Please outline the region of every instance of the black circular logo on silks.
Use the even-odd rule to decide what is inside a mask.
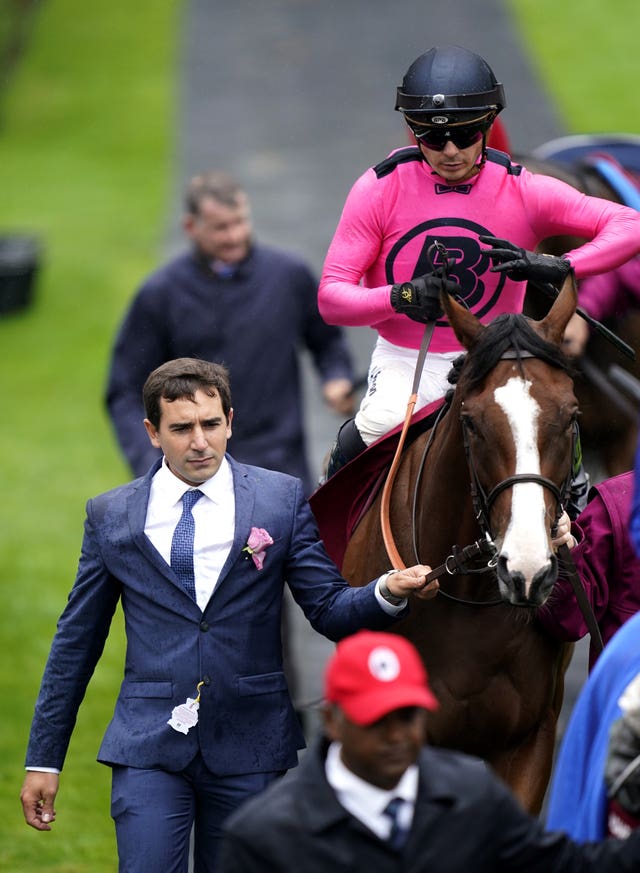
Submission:
[[[493,235],[489,229],[466,219],[456,218],[439,218],[418,224],[406,233],[393,247],[386,259],[385,268],[387,283],[392,284],[407,280],[407,268],[412,279],[431,272],[441,266],[444,258],[434,246],[436,240],[447,249],[447,260],[455,262],[449,267],[448,276],[459,285],[459,296],[475,316],[480,318],[490,311],[499,297],[505,282],[504,273],[490,273],[491,262],[486,248],[482,248],[477,237],[481,235]],[[400,266],[401,277],[395,276],[396,266]],[[451,232],[456,228],[461,229],[458,234]],[[441,325],[447,324],[446,320],[436,322]]]

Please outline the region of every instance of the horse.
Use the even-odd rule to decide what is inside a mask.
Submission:
[[[447,567],[434,600],[412,599],[409,615],[398,620],[391,629],[412,641],[421,654],[440,706],[428,719],[428,743],[472,753],[485,759],[533,814],[540,811],[551,771],[557,721],[564,693],[564,674],[572,646],[550,638],[536,620],[536,608],[547,600],[558,574],[558,562],[551,543],[552,530],[569,487],[577,403],[567,362],[561,350],[563,331],[577,305],[574,282],[566,282],[547,315],[537,323],[521,315],[503,314],[486,326],[448,295],[443,302],[449,322],[466,351],[456,383],[436,425],[417,437],[402,453],[389,500],[389,519],[398,553],[404,562]],[[381,574],[390,567],[380,519],[380,493],[351,533],[341,570],[352,586]],[[459,558],[474,551],[467,544],[476,544],[478,554],[490,549],[480,568]]]
[[[632,361],[620,353],[600,334],[592,332],[585,355],[575,362],[575,388],[581,411],[580,427],[583,446],[589,454],[588,467],[597,462],[605,476],[613,476],[632,469],[638,438],[638,418],[636,409],[607,377],[613,363],[640,379],[640,360]],[[533,172],[545,174],[561,180],[583,193],[620,203],[622,198],[609,180],[598,171],[596,166],[585,159],[597,153],[605,157],[622,149],[620,156],[628,162],[634,155],[637,163],[633,169],[640,167],[640,140],[630,138],[611,141],[605,139],[600,148],[598,138],[588,138],[585,143],[573,147],[573,138],[567,138],[569,145],[563,147],[564,139],[540,147],[541,158],[535,155],[519,155],[516,160]],[[632,310],[621,316],[607,319],[605,324],[633,349],[640,347],[640,312]],[[586,242],[582,238],[561,236],[549,238],[540,243],[539,250],[550,254],[559,255]],[[541,318],[548,308],[548,299],[540,296],[540,292],[530,288],[527,293],[524,311],[535,318]],[[554,153],[563,159],[553,159]]]

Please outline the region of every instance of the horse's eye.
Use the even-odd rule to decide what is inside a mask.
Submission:
[[[580,412],[577,408],[575,411],[573,411],[569,418],[568,425],[567,429],[570,431],[577,425]]]

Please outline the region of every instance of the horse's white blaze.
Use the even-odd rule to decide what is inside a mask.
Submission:
[[[527,594],[532,579],[536,572],[548,565],[549,559],[548,541],[545,525],[545,510],[543,486],[529,482],[512,485],[512,509],[510,521],[502,545],[502,554],[507,558],[509,572],[520,572],[525,579]],[[495,401],[505,413],[513,435],[516,457],[515,474],[540,474],[541,469],[537,438],[540,407],[530,393],[531,382],[518,377],[513,377],[503,386],[494,391]]]

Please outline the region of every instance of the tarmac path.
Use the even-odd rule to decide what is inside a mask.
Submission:
[[[434,45],[456,43],[486,56],[507,94],[507,107],[502,114],[514,151],[524,152],[563,133],[550,100],[544,92],[506,4],[497,0],[450,0],[446,2],[359,0],[187,0],[180,50],[181,74],[177,112],[177,144],[167,249],[173,250],[182,244],[178,223],[181,193],[188,177],[206,168],[225,168],[241,180],[251,195],[256,231],[262,240],[300,252],[319,273],[349,187],[362,172],[407,140],[401,116],[393,110],[396,87],[413,59]],[[300,672],[298,703],[303,708],[320,698],[322,664],[333,647],[312,631],[301,614],[295,616],[294,649]],[[340,422],[323,408],[314,374],[304,365],[310,459],[317,472]],[[369,329],[349,329],[349,338],[360,372],[365,373],[375,335]],[[583,644],[569,672],[564,720],[586,673]],[[309,735],[316,729],[315,709],[310,705],[305,723]]]

